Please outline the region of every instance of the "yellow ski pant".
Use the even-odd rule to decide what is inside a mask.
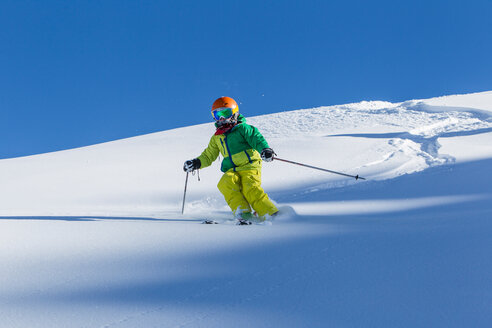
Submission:
[[[233,212],[236,215],[242,212],[251,212],[251,207],[260,218],[267,214],[271,215],[277,212],[278,210],[261,187],[261,170],[257,169],[250,170],[238,171],[235,172],[231,170],[223,174],[223,175],[218,184],[218,188],[223,195],[226,201]]]

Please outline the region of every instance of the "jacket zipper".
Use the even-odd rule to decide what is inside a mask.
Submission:
[[[220,139],[221,145],[223,149],[224,153],[227,153],[226,149],[224,145],[224,143],[221,137]]]
[[[233,170],[236,171],[236,166],[232,159],[231,153],[227,142],[227,138],[228,137],[224,136],[224,140],[229,158],[230,161],[233,166]]]

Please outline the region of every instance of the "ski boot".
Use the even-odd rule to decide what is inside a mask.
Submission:
[[[251,225],[254,218],[253,214],[250,212],[242,212],[238,218],[237,217],[237,221],[236,225]]]

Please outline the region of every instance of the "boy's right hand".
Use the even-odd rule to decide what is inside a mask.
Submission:
[[[184,171],[187,172],[191,172],[200,168],[201,166],[201,161],[197,158],[194,159],[185,161],[183,168]]]

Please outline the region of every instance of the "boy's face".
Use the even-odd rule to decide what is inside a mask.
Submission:
[[[222,126],[227,124],[232,123],[229,117],[229,119],[223,118],[218,119],[220,120],[216,120],[216,124],[219,126]]]

